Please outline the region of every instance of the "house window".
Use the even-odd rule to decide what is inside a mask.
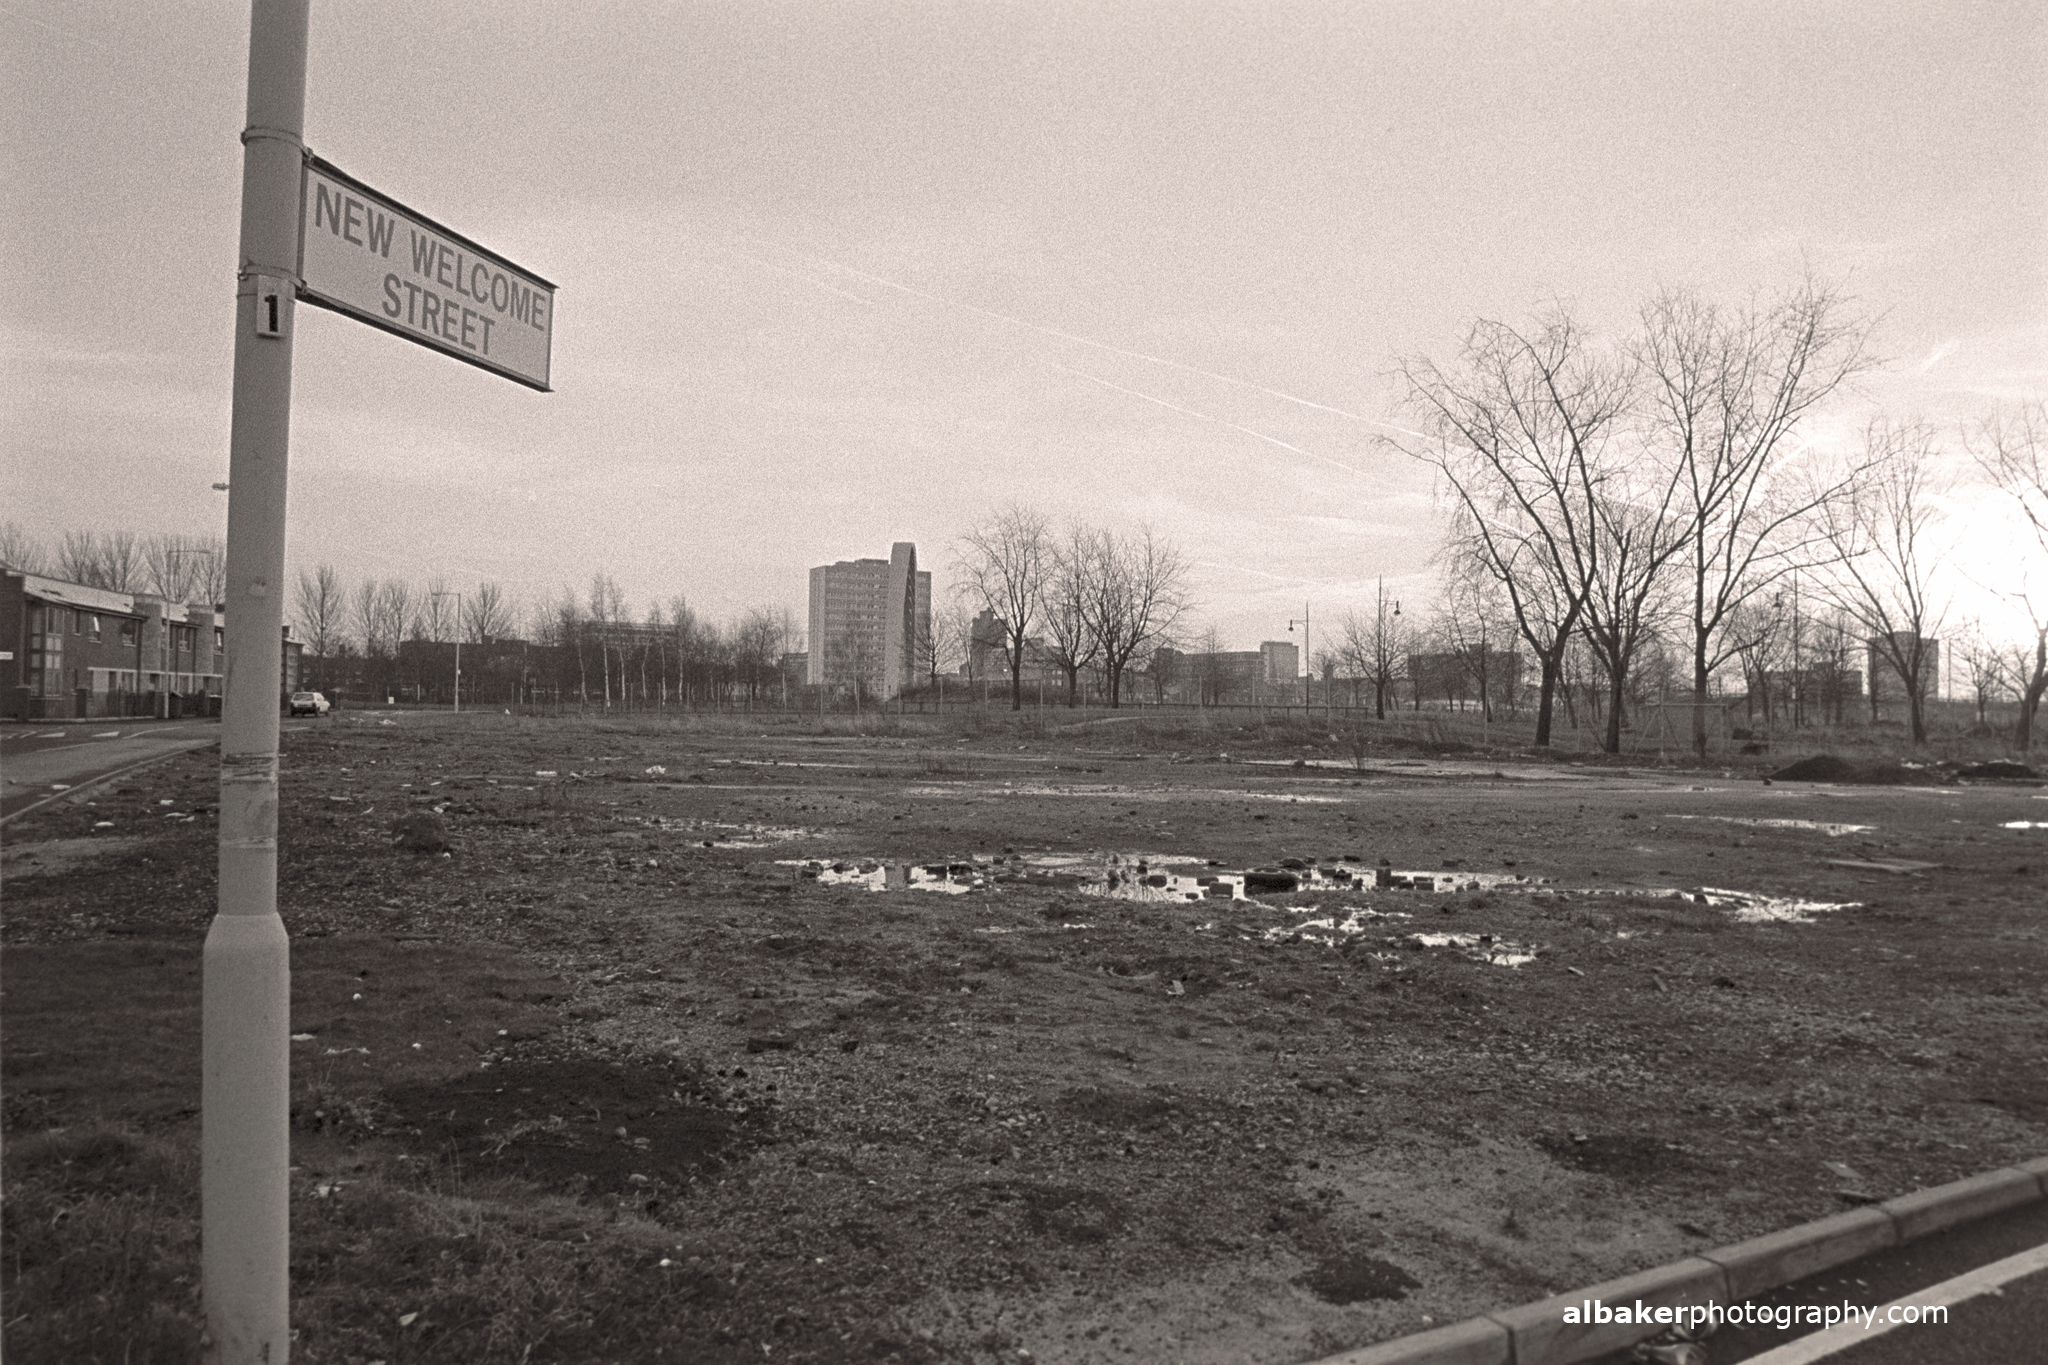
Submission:
[[[85,633],[88,639],[94,642],[99,642],[102,637],[102,623],[99,614],[87,614],[86,619],[86,629]]]
[[[122,646],[133,647],[137,642],[137,622],[130,620],[124,620],[119,626],[119,641]]]

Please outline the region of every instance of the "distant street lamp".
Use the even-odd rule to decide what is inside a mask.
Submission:
[[[430,597],[437,599],[448,596],[454,596],[458,602],[456,620],[454,698],[453,713],[460,714],[460,648],[461,620],[463,608],[463,594],[459,591],[430,592]]]
[[[1305,603],[1303,617],[1296,620],[1290,620],[1288,626],[1290,633],[1298,623],[1302,630],[1302,653],[1304,665],[1304,714],[1306,719],[1310,711],[1313,674],[1313,663],[1310,655],[1309,632],[1309,606]]]
[[[1384,589],[1384,579],[1382,575],[1377,581],[1377,629],[1375,635],[1373,668],[1376,699],[1376,719],[1384,720],[1385,697],[1391,672],[1391,660],[1388,656],[1392,647],[1387,632],[1387,599]],[[1397,618],[1402,614],[1399,598],[1394,600],[1392,615]]]

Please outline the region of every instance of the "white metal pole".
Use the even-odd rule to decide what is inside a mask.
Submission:
[[[444,592],[430,593],[434,599],[451,595],[456,596],[458,604],[457,609],[454,672],[453,714],[460,714],[460,636],[462,628],[463,602],[463,595],[460,591]],[[435,614],[438,620],[438,609]]]
[[[283,1365],[289,1352],[288,1291],[288,941],[276,906],[278,769],[283,577],[291,373],[302,167],[308,0],[253,0],[236,306],[226,582],[227,620],[222,736],[218,910],[203,951],[202,1062],[202,1282],[210,1365]]]

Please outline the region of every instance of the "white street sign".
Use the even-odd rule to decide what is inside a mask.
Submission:
[[[301,299],[347,315],[543,391],[549,391],[555,286],[353,179],[317,157],[308,156],[303,179],[300,234]]]

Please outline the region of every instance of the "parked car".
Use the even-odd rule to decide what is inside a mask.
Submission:
[[[290,714],[294,716],[303,715],[326,715],[331,709],[331,704],[325,696],[318,692],[299,692],[291,695],[289,703]]]

